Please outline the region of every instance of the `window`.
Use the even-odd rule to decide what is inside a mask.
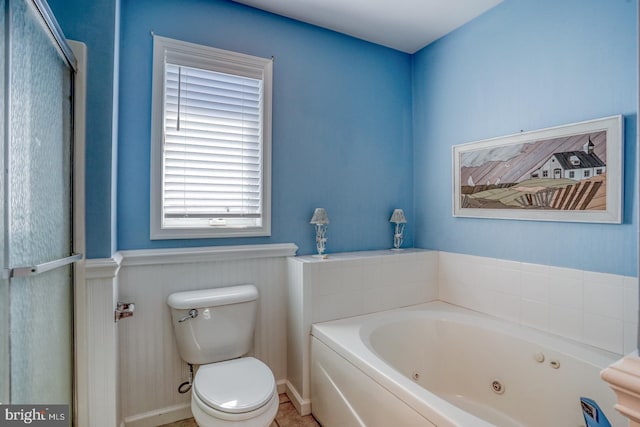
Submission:
[[[543,173],[543,178],[547,178],[549,175],[548,170],[544,170]]]
[[[272,60],[154,36],[153,83],[151,147],[152,156],[151,177],[151,239],[262,236],[270,236],[271,102]]]
[[[590,170],[584,170],[583,175],[586,179],[586,177],[590,177]]]
[[[574,171],[570,171],[569,174],[569,178],[573,178],[571,179],[575,178],[575,173]]]
[[[603,172],[601,168],[597,168],[599,169],[596,169],[596,175],[602,175]]]

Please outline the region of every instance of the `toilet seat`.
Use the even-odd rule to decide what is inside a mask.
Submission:
[[[277,413],[279,406],[279,398],[277,392],[274,391],[272,398],[262,407],[250,412],[235,414],[219,411],[208,406],[200,400],[196,393],[192,393],[191,406],[192,414],[200,427],[219,427],[224,426],[226,427],[231,425],[235,427],[266,427],[270,425]]]
[[[262,362],[252,357],[246,357],[237,359],[200,366],[195,377],[193,389],[193,400],[203,412],[215,417],[230,420],[240,420],[255,417],[268,410],[273,406],[275,399],[277,407],[277,394],[275,381],[271,370]]]

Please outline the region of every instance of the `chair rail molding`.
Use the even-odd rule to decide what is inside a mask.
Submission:
[[[88,259],[85,262],[86,280],[105,279],[116,278],[121,265],[122,265],[123,256],[119,253],[115,253],[112,258]]]
[[[192,263],[197,262],[208,262],[263,258],[295,256],[298,246],[292,243],[281,243],[279,244],[244,245],[228,246],[200,247],[178,248],[133,250],[121,251],[118,253],[122,258],[122,266],[160,265]]]

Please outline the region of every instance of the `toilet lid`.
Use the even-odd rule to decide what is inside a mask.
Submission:
[[[243,413],[252,411],[266,404],[273,395],[275,390],[275,382],[272,372],[263,362],[251,357],[245,357],[237,359],[200,366],[195,377],[194,390],[200,399],[209,406],[220,411],[230,413]]]

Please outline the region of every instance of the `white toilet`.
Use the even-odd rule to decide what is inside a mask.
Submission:
[[[181,358],[191,365],[199,365],[192,387],[191,410],[199,427],[269,427],[276,415],[279,403],[275,380],[269,367],[257,359],[245,356],[252,347],[257,307],[258,291],[254,285],[242,285],[231,287],[172,293],[166,301],[171,308],[172,320],[178,348]]]

